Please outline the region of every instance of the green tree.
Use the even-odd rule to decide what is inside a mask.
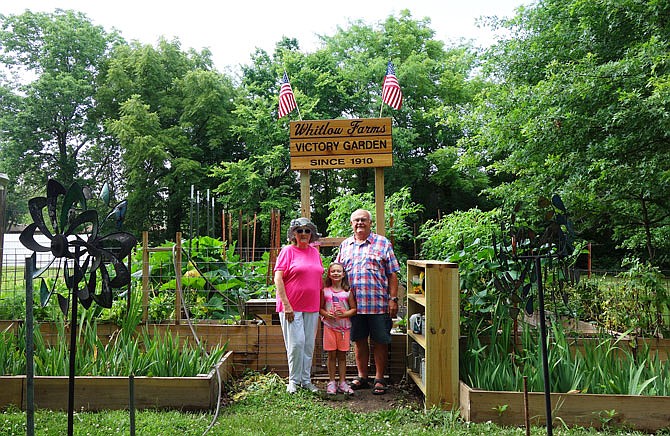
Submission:
[[[168,41],[161,38],[156,47],[135,43],[117,48],[112,54],[102,77],[98,98],[101,112],[109,114],[108,129],[121,146],[122,171],[129,200],[128,225],[136,231],[151,229],[158,232],[151,235],[158,240],[171,238],[189,222],[188,217],[191,185],[201,193],[216,187],[207,176],[211,166],[225,160],[236,160],[244,156],[243,149],[235,139],[231,129],[234,119],[233,110],[236,91],[231,79],[213,70],[209,51],[182,51],[178,40]],[[201,229],[193,229],[195,234],[204,232],[205,219]]]
[[[234,103],[234,119],[230,130],[240,148],[237,154],[212,166],[210,170],[211,181],[217,186],[215,190],[224,208],[230,210],[239,210],[250,216],[257,214],[261,225],[261,236],[269,239],[270,229],[262,224],[269,224],[271,209],[278,209],[284,217],[294,218],[299,210],[299,186],[296,175],[289,167],[289,151],[288,116],[277,121],[277,106],[280,77],[283,73],[281,58],[301,59],[303,55],[298,50],[298,45],[295,39],[284,38],[277,43],[275,52],[272,56],[259,48],[252,56],[252,64],[243,66],[241,81]],[[301,111],[306,98],[297,85],[293,89]]]
[[[233,176],[255,178],[267,170],[264,159],[257,157],[269,154],[273,147],[282,147],[281,162],[288,162],[288,121],[300,119],[375,118],[381,115],[393,117],[394,166],[385,170],[385,190],[390,195],[408,186],[413,201],[426,205],[426,215],[433,216],[438,210],[449,211],[461,206],[468,208],[479,203],[478,193],[486,183],[486,174],[480,174],[476,181],[464,171],[455,170],[449,183],[444,175],[435,175],[439,171],[445,171],[454,161],[440,160],[440,154],[431,157],[431,153],[447,146],[455,146],[463,133],[459,118],[483,83],[479,79],[470,79],[475,59],[474,51],[467,47],[445,49],[443,43],[434,39],[429,19],[414,20],[408,11],[403,11],[398,17],[392,16],[377,25],[371,25],[358,21],[338,30],[333,36],[323,36],[321,48],[312,53],[302,54],[295,40],[285,38],[278,43],[272,56],[260,50],[254,54],[252,65],[243,68],[242,89],[237,104],[238,123],[235,128],[236,133],[251,155],[245,164],[247,171],[230,172],[231,164],[226,164],[227,170],[215,174],[225,179],[218,189],[238,198],[229,200],[231,204],[246,204],[250,207],[260,207],[253,194],[247,198],[241,193],[232,193],[227,189]],[[341,195],[374,191],[374,170],[370,168],[361,169],[310,171],[313,218],[320,228],[324,228],[331,211],[328,204]],[[394,61],[404,96],[403,109],[395,111],[381,104],[381,94],[386,65],[389,60]],[[300,109],[279,120],[275,119],[279,81],[285,69],[288,74]],[[273,178],[273,190],[290,192],[293,206],[284,213],[293,215],[298,208],[299,194],[296,172],[289,171],[280,178]],[[447,201],[454,198],[462,199],[458,205]],[[461,184],[452,179],[461,177],[468,179]],[[245,185],[255,185],[250,179]],[[444,114],[451,116],[447,122]]]
[[[94,25],[83,14],[71,11],[56,10],[52,13],[35,13],[28,11],[19,15],[0,15],[0,61],[5,67],[5,73],[0,79],[0,123],[3,133],[0,143],[0,171],[7,173],[11,181],[9,188],[10,210],[16,212],[26,209],[14,202],[22,202],[45,184],[46,178],[56,178],[66,186],[77,180],[86,184],[97,177],[97,167],[92,160],[92,151],[103,138],[99,121],[94,115],[97,81],[101,64],[113,46],[123,43],[117,34],[105,32],[103,28]]]
[[[120,118],[109,122],[108,126],[110,131],[118,138],[124,150],[123,157],[128,170],[126,174],[128,187],[132,187],[129,193],[129,207],[126,220],[128,228],[141,230],[151,228],[152,224],[165,222],[165,209],[159,207],[161,197],[162,179],[168,171],[166,164],[169,160],[169,155],[166,149],[168,144],[175,139],[161,129],[158,115],[154,112],[150,112],[150,106],[142,103],[138,95],[121,104]]]
[[[469,80],[476,61],[475,51],[466,46],[445,48],[443,42],[436,40],[428,18],[413,19],[409,11],[405,10],[397,16],[391,16],[376,26],[354,21],[347,29],[339,29],[333,37],[324,37],[324,47],[319,53],[326,53],[332,68],[331,75],[338,86],[331,91],[332,100],[319,100],[321,110],[313,114],[319,118],[347,116],[364,118],[386,116],[393,117],[393,137],[394,159],[393,167],[385,169],[386,190],[393,193],[405,186],[410,187],[413,200],[426,206],[426,216],[435,216],[438,210],[449,211],[456,209],[456,205],[447,201],[451,197],[476,198],[478,192],[463,195],[459,190],[462,186],[437,184],[431,178],[437,170],[429,155],[444,147],[455,146],[464,132],[457,120],[483,84],[479,79]],[[403,93],[403,108],[396,111],[381,103],[381,90],[388,60],[393,61]],[[341,177],[345,189],[356,192],[372,191],[374,183],[374,171],[370,169],[346,170]],[[468,208],[479,204],[475,202],[463,205]],[[332,197],[323,199],[326,204]]]
[[[494,46],[487,54],[482,71],[500,84],[486,89],[472,118],[472,134],[467,139],[468,153],[462,161],[485,167],[500,181],[489,192],[499,199],[530,202],[539,197],[559,193],[576,216],[575,221],[585,237],[601,243],[605,251],[611,250],[610,237],[624,248],[660,262],[669,247],[670,217],[668,132],[670,127],[668,113],[670,73],[670,27],[667,19],[670,8],[665,2],[641,2],[634,0],[548,0],[518,11],[515,18],[495,24],[511,31],[511,37]]]

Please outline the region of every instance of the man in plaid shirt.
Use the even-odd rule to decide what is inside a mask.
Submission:
[[[372,221],[370,212],[359,208],[351,216],[353,235],[341,243],[336,261],[343,265],[355,296],[358,310],[356,315],[352,318],[351,339],[355,344],[355,354],[358,376],[352,381],[351,386],[353,390],[369,387],[368,376],[369,347],[368,338],[374,345],[375,377],[372,390],[372,394],[384,394],[387,387],[384,377],[388,356],[388,345],[391,341],[392,318],[396,316],[398,311],[398,272],[400,268],[389,239],[371,232]]]

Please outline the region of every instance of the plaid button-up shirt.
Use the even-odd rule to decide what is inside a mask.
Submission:
[[[399,264],[389,240],[385,237],[371,232],[367,239],[362,242],[356,241],[353,235],[341,243],[337,259],[343,266],[348,278],[351,288],[355,294],[358,314],[381,314],[388,313],[389,292],[388,287],[388,276],[401,270]]]

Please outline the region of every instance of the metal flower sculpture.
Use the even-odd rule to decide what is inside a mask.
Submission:
[[[66,317],[71,306],[69,366],[68,413],[68,435],[73,435],[74,395],[77,316],[78,301],[86,308],[90,307],[93,301],[106,308],[111,308],[113,299],[112,291],[130,285],[131,277],[130,272],[122,260],[129,255],[137,240],[133,235],[119,231],[102,236],[98,232],[107,219],[114,217],[117,229],[120,229],[127,206],[126,201],[120,202],[107,216],[101,225],[98,221],[98,211],[86,208],[87,192],[77,183],[72,184],[67,190],[57,181],[49,180],[47,184],[46,197],[37,197],[29,200],[28,205],[33,222],[20,234],[20,241],[27,248],[35,252],[51,252],[54,258],[47,266],[32,273],[31,278],[40,277],[54,262],[58,262],[58,269],[51,289],[47,288],[46,281],[42,279],[40,294],[40,303],[44,308],[55,290],[62,265],[65,284],[69,292],[66,297],[57,292],[60,308]],[[37,241],[35,237],[38,230],[49,239],[50,244],[46,246]],[[108,205],[108,191],[104,201]],[[100,292],[95,291],[100,283]]]
[[[509,225],[503,224],[501,229],[502,237],[499,241],[495,234],[493,236],[496,259],[500,265],[510,268],[502,274],[494,276],[493,282],[498,292],[507,296],[512,304],[509,309],[510,314],[515,320],[520,314],[519,305],[523,306],[528,316],[533,313],[537,302],[533,290],[533,284],[537,282],[541,270],[535,267],[535,258],[544,259],[547,265],[559,266],[564,274],[560,274],[564,279],[568,277],[567,265],[570,258],[579,254],[580,250],[575,250],[575,237],[573,225],[569,218],[567,210],[559,195],[555,194],[550,200],[546,198],[540,198],[537,204],[544,219],[544,231],[540,233],[528,227],[517,225],[516,218],[520,205],[515,206]],[[566,302],[567,296],[564,292],[559,295]]]
[[[555,194],[551,200],[542,197],[537,204],[543,214],[546,227],[541,234],[525,226],[516,226],[516,215],[520,206],[516,206],[508,229],[504,224],[501,226],[502,238],[499,244],[494,240],[496,258],[499,264],[510,269],[494,278],[494,285],[498,291],[508,296],[510,302],[509,313],[515,321],[514,331],[517,332],[516,320],[520,312],[518,305],[523,305],[528,314],[532,314],[536,305],[539,313],[541,346],[545,395],[545,410],[548,435],[552,434],[550,383],[547,342],[547,332],[544,305],[543,265],[551,266],[555,261],[562,270],[562,280],[568,277],[566,261],[569,257],[578,255],[580,250],[574,248],[574,228],[568,216],[567,210],[559,195]],[[566,293],[562,293],[561,298],[567,299]],[[537,296],[537,303],[533,300]],[[559,284],[563,281],[558,279]]]
[[[27,248],[36,252],[51,252],[55,259],[35,274],[37,278],[56,261],[58,263],[57,278],[63,268],[63,276],[70,295],[66,296],[57,293],[60,308],[66,316],[70,305],[69,299],[72,294],[87,309],[93,301],[106,308],[111,307],[113,298],[112,291],[128,285],[130,281],[130,273],[122,260],[129,255],[137,240],[133,235],[120,231],[102,236],[98,233],[102,225],[98,222],[98,212],[93,209],[87,209],[85,192],[76,182],[67,190],[57,181],[49,180],[47,184],[47,196],[30,199],[28,205],[33,222],[20,234],[20,241]],[[55,292],[55,280],[50,290],[43,279],[40,294],[40,303],[44,307]],[[119,228],[125,212],[127,203],[123,200],[104,220],[114,216]],[[50,240],[50,246],[43,245],[34,238],[38,230]],[[99,281],[101,288],[100,293],[95,293]],[[87,278],[85,285],[79,285]]]

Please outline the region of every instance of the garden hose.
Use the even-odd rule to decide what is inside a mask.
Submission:
[[[187,322],[194,338],[196,342],[203,352],[208,356],[209,354],[201,342],[195,330],[189,314],[183,294],[182,289],[176,289],[180,297],[182,307],[186,309],[184,311]],[[214,416],[210,424],[203,433],[203,436],[211,430],[218,419],[222,398],[221,392],[222,388],[222,382],[219,370],[214,371],[216,374],[218,389],[217,403]],[[175,268],[175,272],[177,272],[176,258],[175,253],[176,245],[172,248],[173,262]],[[181,282],[179,281],[179,286],[181,286]]]

